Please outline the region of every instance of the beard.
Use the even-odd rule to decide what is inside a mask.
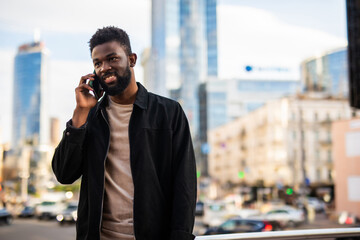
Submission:
[[[131,73],[129,65],[125,70],[124,74],[121,76],[116,72],[112,72],[108,73],[101,77],[101,81],[99,81],[101,86],[106,93],[111,96],[115,96],[121,94],[127,88],[130,83],[131,79]],[[107,85],[104,81],[109,75],[113,75],[111,74],[115,75],[116,79],[116,81],[115,85],[111,86]]]

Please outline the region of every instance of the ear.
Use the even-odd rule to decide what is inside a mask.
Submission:
[[[130,67],[134,67],[136,64],[137,59],[137,55],[134,53],[133,53],[130,55],[129,56]]]

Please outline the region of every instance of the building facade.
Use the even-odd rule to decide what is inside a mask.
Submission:
[[[207,157],[209,150],[207,135],[208,130],[210,130],[230,122],[253,111],[266,103],[267,101],[279,98],[286,95],[290,95],[294,94],[298,91],[300,86],[299,81],[295,80],[281,80],[259,79],[221,79],[213,77],[209,77],[206,82],[201,84],[198,91],[199,101],[199,116],[198,151],[199,153],[197,157],[199,163],[198,168],[202,175],[208,175],[208,170]],[[282,74],[277,75],[281,79]]]
[[[32,43],[23,45],[18,48],[18,52],[15,58],[14,72],[13,99],[12,142],[12,147],[16,147],[20,146],[26,142],[32,142],[40,144],[47,144],[49,140],[49,124],[48,113],[46,104],[47,84],[47,74],[48,54],[42,42],[34,42]]]
[[[54,183],[55,179],[50,167],[54,148],[51,144],[50,140],[51,130],[47,104],[48,100],[48,55],[48,51],[45,47],[43,42],[36,41],[31,43],[22,45],[18,48],[18,52],[15,58],[14,71],[14,80],[12,138],[12,146],[6,157],[6,164],[3,165],[6,170],[4,178],[8,184],[20,182],[20,189],[23,202],[27,200],[28,192],[33,193],[42,193],[47,191],[50,183]],[[56,136],[52,134],[51,138],[55,141]],[[10,186],[4,185],[6,188]]]
[[[288,80],[282,80],[250,79],[252,80],[244,79],[219,79],[213,78],[206,82],[206,86],[204,90],[206,92],[207,104],[203,106],[207,108],[207,129],[210,130],[232,121],[253,111],[262,106],[268,101],[295,94],[299,91],[300,87],[299,81],[290,79]]]
[[[207,53],[207,76],[213,77],[217,77],[218,75],[218,46],[217,29],[217,10],[216,12],[217,4],[217,0],[207,0],[206,3],[206,14],[205,12],[206,20],[206,31]]]
[[[304,183],[309,185],[334,184],[334,167],[332,151],[332,140],[331,123],[336,120],[351,118],[351,110],[346,99],[328,99],[317,96],[302,96],[300,97],[289,97],[271,101],[254,111],[234,121],[209,131],[208,138],[210,146],[209,160],[209,174],[223,184],[229,182],[237,184],[241,183],[253,186],[260,182],[267,186],[275,186],[279,188],[286,186],[299,186]]]
[[[198,133],[199,125],[199,108],[198,87],[209,75],[213,76],[217,76],[217,39],[216,0],[152,0],[152,28],[151,65],[152,72],[150,81],[154,82],[148,85],[153,87],[149,89],[156,93],[169,96],[169,91],[178,88],[180,92],[178,101],[180,102],[188,118],[192,132],[195,137]]]
[[[332,126],[333,149],[334,161],[334,170],[336,174],[335,182],[336,186],[335,190],[336,208],[337,213],[346,212],[350,215],[354,215],[358,218],[360,218],[360,193],[359,189],[360,181],[360,150],[359,146],[360,138],[360,117],[342,121],[336,121]]]
[[[329,95],[339,97],[349,97],[348,76],[348,60],[347,47],[335,49],[326,52],[320,55],[309,58],[303,61],[301,64],[302,83],[303,91],[308,92],[323,92]]]
[[[149,67],[151,72],[148,86],[150,91],[165,96],[169,96],[168,90],[174,88],[178,88],[180,83],[180,24],[180,0],[152,0],[152,26],[150,63]]]

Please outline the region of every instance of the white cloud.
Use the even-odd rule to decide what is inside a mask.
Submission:
[[[75,96],[75,89],[79,83],[81,76],[85,75],[92,72],[93,66],[91,61],[62,61],[52,60],[50,63],[49,88],[49,107],[50,105],[49,113],[50,117],[54,117],[59,118],[62,127],[66,126],[64,125],[72,116],[73,111],[76,105]],[[139,67],[135,67],[135,73],[137,81],[141,82],[142,77],[142,73],[139,69]]]
[[[47,98],[48,96],[49,117],[55,117],[59,118],[63,127],[66,121],[71,118],[73,110],[75,106],[75,87],[77,86],[81,76],[91,72],[93,68],[91,61],[62,61],[52,60],[50,56],[49,61],[47,80],[48,78],[48,91]],[[3,89],[2,94],[0,94],[1,110],[0,121],[0,143],[5,142],[9,142],[11,138],[12,102],[12,96],[18,94],[13,91],[13,75],[15,52],[4,49],[0,49],[0,88]]]
[[[33,32],[36,27],[44,31],[50,31],[72,33],[94,33],[98,27],[113,25],[126,29],[131,38],[137,41],[148,43],[150,40],[150,27],[151,21],[150,0],[138,0],[134,1],[122,0],[104,0],[100,1],[88,0],[64,0],[58,1],[36,0],[13,0],[9,1],[2,1],[0,4],[0,21],[12,31],[18,31]]]
[[[148,47],[150,40],[151,19],[150,0],[138,0],[134,1],[120,0],[105,0],[101,1],[87,0],[79,0],[75,1],[69,0],[56,1],[36,0],[12,0],[12,1],[0,1],[0,21],[2,28],[8,31],[15,32],[24,32],[31,33],[36,29],[43,31],[63,33],[94,33],[96,29],[103,26],[112,25],[118,26],[126,30],[134,44],[141,48]],[[72,112],[75,106],[75,101],[74,90],[81,76],[92,71],[93,67],[90,61],[74,61],[70,59],[61,61],[53,60],[50,55],[49,72],[49,116],[54,117],[58,117],[61,121],[62,126],[72,116]],[[13,62],[15,55],[15,50],[0,49],[0,79],[2,89],[12,89],[13,77]],[[6,141],[10,141],[11,121],[11,105],[7,104],[3,104],[1,108],[2,112],[0,119],[0,142]],[[12,91],[5,91],[0,96],[1,103],[12,103]],[[140,61],[135,69],[138,81],[142,81],[142,71]]]
[[[346,45],[346,40],[318,31],[303,27],[290,25],[280,21],[272,14],[263,10],[247,7],[223,5],[218,5],[218,19],[219,73],[221,77],[226,78],[240,77],[244,75],[243,66],[248,65],[255,65],[267,67],[284,67],[296,70],[288,72],[293,79],[299,76],[298,68],[300,61],[308,57],[331,48]],[[105,0],[101,1],[85,0],[74,1],[70,0],[55,1],[37,0],[13,0],[0,2],[0,21],[2,28],[7,27],[6,31],[31,32],[36,28],[46,31],[69,33],[92,33],[99,27],[107,25],[115,25],[126,29],[131,38],[132,42],[137,42],[138,47],[148,47],[150,43],[151,19],[151,0],[138,0],[134,1],[120,0]],[[57,61],[50,58],[49,93],[50,116],[59,117],[63,125],[71,117],[75,102],[74,90],[81,76],[92,71],[91,61],[76,61],[70,60]],[[13,75],[13,61],[15,54],[15,50],[11,51],[0,49],[0,81],[2,89],[12,89]],[[0,127],[3,131],[3,140],[10,140],[11,104],[2,104],[1,109]],[[11,91],[3,91],[0,95],[0,102],[5,103],[11,102]],[[135,68],[137,79],[142,82],[143,75],[140,61]]]
[[[0,89],[2,89],[0,96],[1,109],[0,122],[0,143],[5,142],[9,142],[11,134],[11,117],[12,101],[13,67],[15,52],[4,49],[0,49]]]
[[[285,67],[298,70],[300,62],[306,58],[327,50],[337,47],[346,45],[346,39],[342,39],[331,35],[327,33],[303,27],[291,25],[281,22],[273,15],[266,11],[254,8],[237,6],[221,5],[218,8],[219,75],[225,78],[231,78],[243,76],[245,72],[243,70],[245,65],[259,65],[277,67]],[[299,71],[290,71],[292,77],[299,77]]]
[[[57,117],[60,121],[62,131],[65,124],[72,116],[73,111],[76,105],[75,98],[75,89],[79,82],[81,76],[92,72],[93,66],[91,61],[83,61],[61,60],[53,60],[50,55],[48,70],[48,92],[47,96],[49,117]],[[0,89],[6,89],[0,96],[1,107],[0,124],[0,143],[5,142],[9,142],[11,138],[12,102],[13,82],[13,71],[15,52],[4,49],[0,49]],[[142,82],[143,76],[139,61],[134,69],[137,81]]]
[[[50,60],[49,73],[49,105],[50,107],[49,112],[49,116],[56,117],[63,121],[63,122],[71,118],[73,109],[75,108],[75,88],[79,83],[81,75],[82,76],[92,72],[92,65],[90,61],[64,61]]]

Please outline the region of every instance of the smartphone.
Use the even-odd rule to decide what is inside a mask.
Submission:
[[[103,92],[101,85],[100,86],[99,78],[96,74],[95,69],[93,73],[95,75],[94,78],[94,80],[89,82],[89,86],[93,88],[94,90],[93,92],[96,99],[99,99],[101,96]]]

